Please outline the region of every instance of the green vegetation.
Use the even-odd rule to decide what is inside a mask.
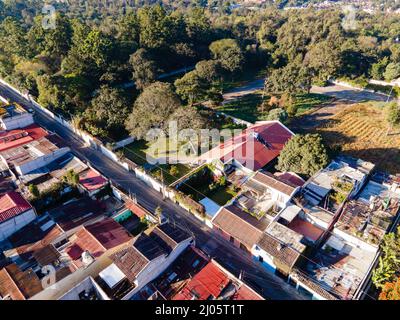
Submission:
[[[372,277],[372,281],[376,287],[380,289],[384,288],[385,284],[392,282],[398,279],[400,275],[400,227],[396,231],[385,235],[381,244],[380,247],[382,251],[382,255],[379,259],[379,264],[373,272]]]
[[[227,181],[225,176],[221,176],[217,178],[214,174],[210,166],[206,166],[192,175],[191,175],[190,179],[180,186],[179,190],[190,197],[192,199],[198,202],[206,197],[209,198],[221,206],[224,205],[238,193],[235,187]]]
[[[391,103],[386,107],[386,119],[390,126],[392,126],[396,127],[400,125],[400,106],[395,102]]]
[[[231,10],[228,1],[174,1],[155,1],[152,6],[136,2],[125,3],[123,10],[116,5],[96,6],[92,0],[84,7],[57,1],[56,29],[43,29],[42,22],[46,17],[40,14],[41,6],[35,1],[7,1],[2,4],[0,19],[0,76],[23,90],[28,90],[40,103],[65,117],[74,119],[81,128],[104,140],[116,140],[129,134],[142,138],[147,129],[157,127],[164,130],[166,120],[181,118],[184,125],[196,128],[207,125],[207,118],[202,118],[197,109],[185,107],[206,100],[217,106],[221,101],[221,94],[229,88],[236,87],[246,80],[267,76],[265,98],[287,96],[287,104],[259,111],[259,96],[247,97],[239,111],[232,105],[223,106],[236,114],[243,113],[243,119],[253,121],[260,119],[282,118],[283,112],[270,114],[271,109],[284,108],[289,117],[307,112],[315,102],[296,102],[295,96],[308,94],[312,83],[325,84],[329,77],[342,78],[363,87],[367,86],[366,79],[373,77],[384,79],[394,79],[400,75],[400,44],[396,41],[400,24],[396,15],[391,13],[361,14],[357,16],[358,28],[349,33],[342,27],[343,13],[339,10],[323,10],[307,9],[295,11],[276,10],[287,3],[265,4],[266,8],[258,10]],[[182,75],[167,89],[162,89],[157,80],[162,74],[194,66],[194,70]],[[161,108],[160,96],[167,97],[165,106]]]
[[[151,170],[151,174],[159,180],[161,181],[161,178],[163,178],[166,185],[169,185],[173,183],[191,171],[190,167],[180,163],[177,164],[166,164],[158,165],[154,168]],[[162,174],[161,176],[161,172],[162,170]]]
[[[278,161],[277,169],[283,172],[289,171],[308,176],[312,175],[327,165],[329,160],[327,151],[322,141],[322,137],[318,134],[308,134],[304,135],[297,135],[288,141],[281,152]]]
[[[290,102],[285,101],[279,102],[271,102],[272,98],[266,94],[263,101],[262,91],[258,91],[244,96],[239,99],[229,102],[217,107],[216,110],[226,113],[226,114],[252,123],[263,120],[271,120],[276,118],[269,116],[269,112],[276,107],[281,108],[283,107],[288,114],[292,116],[298,116],[312,111],[317,107],[324,103],[325,103],[333,99],[325,95],[309,93],[305,94],[298,94],[294,96]]]

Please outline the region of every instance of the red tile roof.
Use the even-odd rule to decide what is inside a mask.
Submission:
[[[24,300],[33,296],[39,292],[43,289],[40,281],[36,274],[31,270],[21,271],[19,267],[15,264],[11,264],[0,270],[0,294],[3,298],[8,295],[12,300]]]
[[[137,204],[130,200],[127,200],[125,204],[126,207],[130,210],[137,216],[140,218],[144,217],[149,214],[151,213],[145,209],[138,204]]]
[[[245,285],[241,285],[237,292],[235,298],[234,296],[234,300],[264,300],[262,297]]]
[[[220,297],[221,293],[232,284],[237,290],[230,298],[230,300],[262,300],[264,299],[249,287],[231,275],[226,274],[217,263],[211,261],[203,268],[190,280],[186,284],[177,294],[173,296],[172,300],[193,300],[191,299],[202,300],[215,299]]]
[[[307,238],[313,241],[317,240],[321,237],[324,232],[325,231],[308,222],[297,217],[295,217],[290,223],[287,227],[293,230]]]
[[[131,240],[131,235],[118,223],[114,219],[107,218],[103,220],[87,226],[86,225],[86,229],[101,243],[104,248],[109,249],[113,248]]]
[[[25,128],[7,131],[0,132],[0,152],[3,151],[20,146],[47,136],[48,132],[43,129],[35,124],[34,124]]]
[[[264,217],[258,220],[258,219],[247,213],[242,210],[234,205],[230,205],[230,206],[222,208],[222,210],[216,215],[212,221],[213,225],[221,229],[245,245],[250,249],[259,239],[264,231],[267,227],[269,223],[268,219]]]
[[[86,190],[90,191],[94,191],[102,188],[108,183],[107,179],[103,177],[100,173],[93,169],[89,168],[79,174],[79,182]]]
[[[192,300],[194,295],[197,300],[206,300],[210,298],[217,298],[221,294],[222,290],[226,287],[230,280],[226,274],[212,262],[209,262],[202,270],[193,277],[181,291],[172,298],[172,300]]]
[[[74,260],[76,264],[79,268],[81,255],[84,251],[88,251],[94,258],[98,258],[108,250],[127,242],[132,238],[123,227],[112,219],[107,218],[103,220],[82,228],[76,232],[74,237],[75,239],[71,245],[66,250],[67,254]]]
[[[295,186],[299,186],[299,187],[303,186],[305,182],[301,177],[296,174],[292,172],[288,172],[280,173],[282,172],[278,172],[274,174],[275,176],[279,177],[280,180],[291,184]]]
[[[219,159],[224,162],[231,160],[232,158],[246,167],[254,171],[255,171],[265,166],[279,155],[285,144],[294,134],[279,121],[262,121],[264,122],[259,122],[243,131],[242,133],[232,138],[206,153],[200,156],[200,160]]]
[[[0,197],[0,222],[2,222],[21,214],[32,208],[28,201],[25,200],[19,193],[12,191]]]

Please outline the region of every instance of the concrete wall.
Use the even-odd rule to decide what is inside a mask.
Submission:
[[[129,300],[133,295],[139,291],[150,282],[157,278],[160,275],[175,261],[184,250],[192,244],[192,237],[182,242],[168,255],[163,255],[154,260],[150,262],[142,272],[140,272],[135,282],[137,286],[122,299],[124,300]]]
[[[136,140],[132,137],[131,137],[124,139],[115,143],[113,146],[113,151],[123,147],[130,144],[134,142]]]
[[[264,266],[267,271],[274,273],[277,268],[278,267],[274,264],[273,257],[259,247],[255,245],[252,249],[252,254],[255,260],[262,265]],[[264,262],[260,262],[259,260],[259,257],[262,257],[263,261]]]
[[[0,224],[0,242],[13,234],[31,222],[36,218],[36,214],[34,210],[35,209],[31,209],[27,211],[10,219],[7,220]]]
[[[66,148],[61,148],[51,153],[52,154],[45,155],[16,167],[15,168],[17,172],[21,175],[23,175],[34,170],[42,167],[45,166],[71,151],[69,147],[64,147]]]
[[[26,127],[34,123],[33,116],[31,113],[26,112],[26,113],[19,114],[19,115],[2,119],[0,119],[0,122],[5,129],[8,130],[12,130]]]
[[[163,185],[155,179],[146,173],[142,170],[138,168],[135,168],[134,171],[136,175],[139,179],[143,181],[154,189],[159,192],[161,192],[163,188]]]
[[[79,298],[79,294],[83,292],[83,291],[88,292],[93,289],[94,289],[97,295],[100,300],[110,300],[110,299],[107,295],[96,283],[92,277],[87,277],[85,279],[70,290],[64,295],[57,300],[80,300]]]
[[[337,228],[334,228],[332,232],[335,236],[336,236],[341,240],[350,244],[354,246],[359,247],[363,250],[366,250],[372,252],[377,252],[378,248],[378,246],[374,246],[362,240],[355,236],[353,236],[342,231]]]

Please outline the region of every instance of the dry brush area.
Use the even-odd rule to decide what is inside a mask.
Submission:
[[[391,129],[388,133],[388,125],[385,119],[385,115],[382,107],[366,104],[354,104],[356,105],[343,106],[343,109],[332,116],[324,126],[316,128],[324,137],[331,146],[340,146],[343,153],[351,155],[374,163],[381,169],[389,172],[393,174],[400,173],[400,130]]]

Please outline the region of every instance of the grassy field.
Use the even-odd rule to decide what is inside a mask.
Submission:
[[[261,121],[266,119],[266,115],[259,112],[257,108],[262,102],[262,90],[246,95],[239,99],[222,105],[217,108],[217,110],[237,118],[253,123],[257,121]],[[301,94],[297,95],[294,102],[297,109],[297,116],[313,111],[315,107],[331,100],[333,98],[320,94],[310,93],[308,94]],[[264,99],[267,101],[271,98],[265,95]]]
[[[299,116],[312,111],[319,105],[323,103],[325,103],[332,100],[332,98],[328,96],[321,94],[311,93],[307,93],[309,94],[300,94],[296,96],[295,103],[296,108],[297,106],[297,111],[296,116]]]
[[[163,175],[164,181],[166,185],[169,185],[176,181],[185,175],[190,172],[191,168],[183,164],[177,163],[179,164],[165,164],[159,165],[152,170],[151,174],[158,179],[161,180],[161,170],[163,170]],[[170,171],[173,166],[176,168],[176,172]]]
[[[176,164],[161,164],[156,166],[151,169],[150,173],[155,177],[160,180],[161,178],[161,170],[163,170],[163,176],[165,184],[169,185],[188,173],[190,171],[190,167],[183,164],[178,163]],[[138,140],[125,147],[123,152],[126,157],[140,166],[144,166],[147,164],[146,157],[146,152],[151,151],[151,143],[143,140]],[[169,153],[165,150],[160,150],[159,156],[169,155],[167,154]],[[170,170],[175,165],[175,172]]]
[[[317,128],[317,131],[321,133],[329,144],[333,147],[339,147],[343,153],[348,154],[375,163],[379,169],[387,171],[393,174],[400,173],[400,130],[392,130],[388,134],[388,127],[382,106],[371,104],[358,104],[346,107],[331,118],[327,125],[321,128]]]
[[[246,95],[239,99],[222,105],[217,108],[217,110],[225,113],[231,116],[250,122],[254,122],[259,120],[263,120],[262,115],[258,112],[257,107],[261,104],[262,100],[262,91],[256,91],[256,92]]]

